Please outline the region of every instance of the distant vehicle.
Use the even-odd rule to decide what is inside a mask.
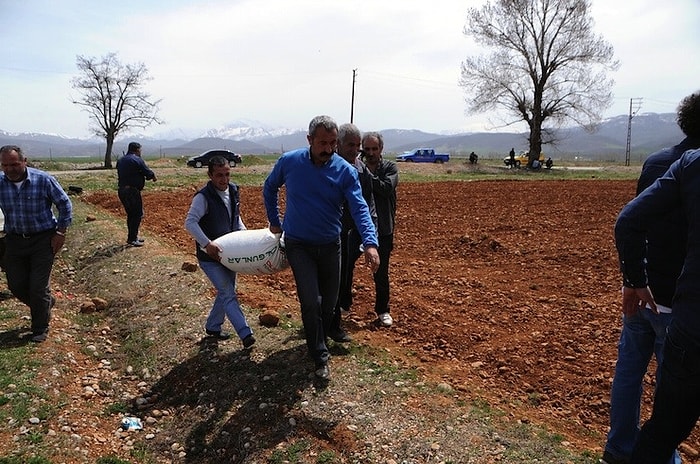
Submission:
[[[515,168],[519,168],[522,165],[527,165],[529,160],[528,153],[523,151],[515,156],[514,160]],[[510,156],[508,155],[503,158],[503,161],[506,166],[510,166],[511,164]],[[540,153],[539,160],[541,164],[545,164],[545,158],[544,153]]]
[[[430,148],[420,148],[412,151],[409,151],[397,156],[395,161],[412,162],[439,163],[449,162],[450,155],[446,153],[435,153],[434,149]]]
[[[237,164],[241,164],[242,160],[241,156],[230,151],[226,150],[210,150],[198,155],[189,158],[186,164],[191,167],[200,168],[204,166],[208,166],[210,159],[216,156],[220,156],[226,159],[231,167],[235,167]]]

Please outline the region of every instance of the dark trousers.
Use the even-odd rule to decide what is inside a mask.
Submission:
[[[379,236],[379,244],[378,251],[380,259],[380,264],[378,269],[374,276],[376,296],[375,301],[375,312],[378,314],[390,312],[389,303],[390,298],[389,269],[390,256],[393,249],[393,234]]]
[[[333,321],[331,325],[331,330],[340,331],[341,319],[341,308],[349,310],[352,305],[352,287],[355,263],[362,253],[360,250],[361,238],[356,230],[352,230],[345,232],[341,235],[341,256],[340,279],[340,288],[338,298],[333,317]]]
[[[138,189],[131,187],[120,187],[118,191],[118,195],[127,215],[127,227],[128,231],[127,242],[137,241],[140,224],[143,217],[143,205],[141,193]]]
[[[52,230],[26,238],[11,234],[6,235],[6,251],[4,263],[8,286],[13,295],[30,308],[32,333],[39,334],[48,330],[51,314],[50,276],[54,260],[54,256],[51,246]]]
[[[361,242],[361,238],[356,230],[352,229],[341,236],[341,265],[340,288],[337,306],[341,308],[349,309],[352,304],[352,286],[355,263],[362,253],[360,250]]]
[[[700,341],[685,333],[679,326],[677,319],[673,319],[668,329],[664,344],[663,359],[660,367],[661,371],[655,393],[652,415],[642,428],[632,454],[630,462],[637,464],[667,464],[679,444],[689,435],[700,415]]]
[[[340,275],[340,241],[320,246],[307,244],[287,238],[285,242],[287,258],[294,275],[300,306],[306,341],[310,356],[317,365],[327,363],[330,357],[326,343],[326,333],[329,331],[338,294]]]

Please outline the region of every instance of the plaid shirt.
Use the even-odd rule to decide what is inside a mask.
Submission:
[[[2,173],[0,177],[0,207],[5,217],[5,232],[16,234],[33,234],[53,229],[65,229],[70,225],[72,218],[72,203],[56,179],[43,171],[33,168],[27,167],[27,177],[22,183],[19,188]],[[55,205],[59,215],[58,220],[54,215],[51,205]]]

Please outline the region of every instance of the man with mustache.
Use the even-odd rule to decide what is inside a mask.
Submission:
[[[328,116],[317,116],[310,121],[307,139],[310,147],[283,153],[264,182],[263,195],[271,233],[283,232],[288,261],[294,275],[309,354],[315,363],[315,376],[323,381],[331,378],[328,364],[330,356],[326,343],[326,337],[329,332],[340,285],[340,235],[342,227],[341,220],[345,201],[361,236],[366,262],[375,273],[379,265],[377,233],[371,218],[368,206],[363,198],[356,169],[335,153],[338,133],[337,123]],[[278,200],[280,188],[285,185],[286,203],[283,221],[281,221]]]

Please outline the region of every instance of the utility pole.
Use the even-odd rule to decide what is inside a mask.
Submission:
[[[351,102],[351,106],[350,123],[352,124],[354,121],[354,103],[355,91],[356,73],[357,69],[353,69],[352,72],[353,72],[352,87]]]
[[[627,141],[626,143],[625,162],[625,166],[630,166],[631,144],[631,127],[632,119],[641,108],[642,100],[641,96],[636,98],[631,98],[630,103],[628,123]],[[634,109],[632,108],[634,104]]]

